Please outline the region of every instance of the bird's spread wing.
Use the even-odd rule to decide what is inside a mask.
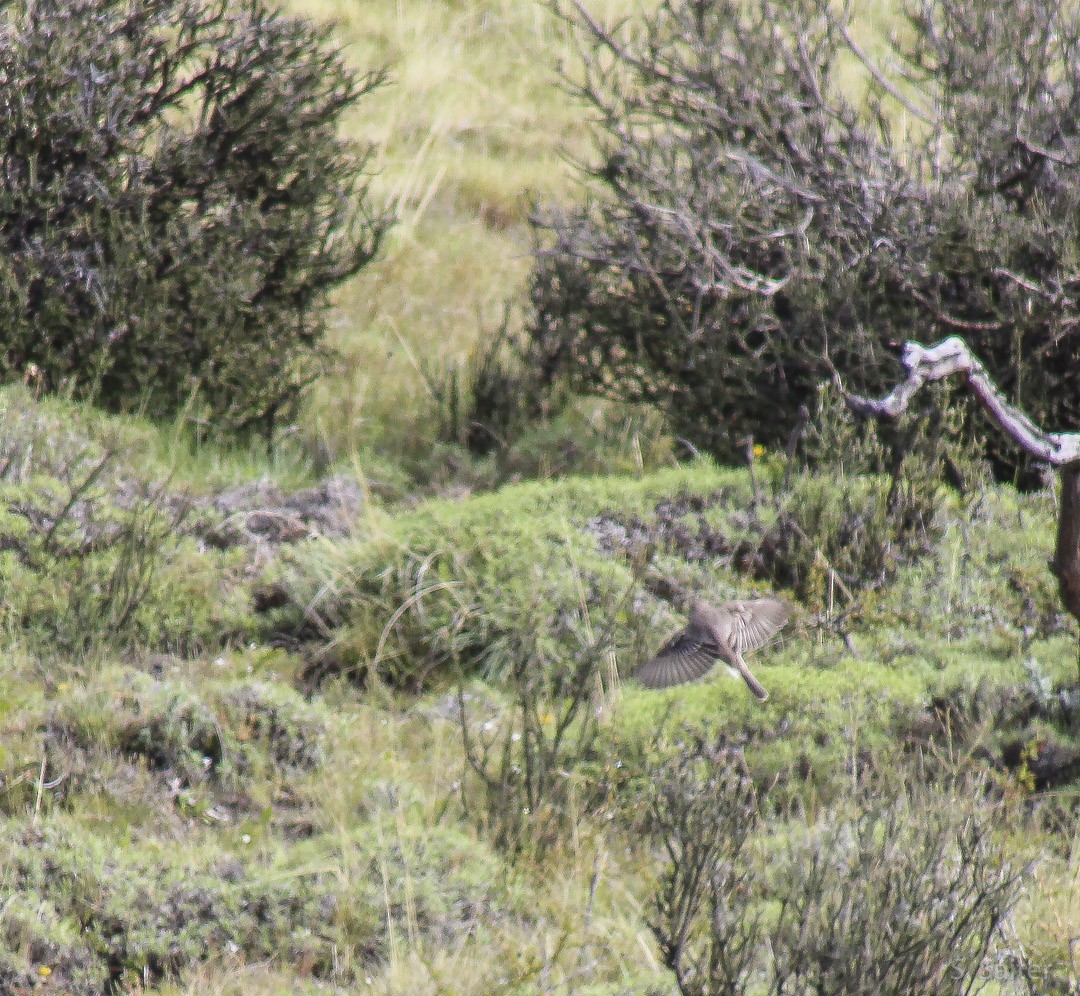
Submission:
[[[701,677],[711,669],[720,655],[719,648],[707,632],[697,627],[688,627],[671,639],[658,653],[655,657],[639,667],[634,676],[647,688],[663,688],[691,681]]]
[[[740,654],[750,652],[764,646],[787,622],[790,612],[790,606],[784,601],[772,597],[727,603],[722,609],[732,619],[730,641],[735,650]]]

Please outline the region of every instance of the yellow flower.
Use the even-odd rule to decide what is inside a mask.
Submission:
[[[540,721],[544,724],[551,724],[555,721],[553,715],[549,713],[544,715]]]
[[[755,458],[761,458],[765,453],[765,447],[761,444],[754,444],[753,449],[753,454]]]
[[[46,978],[52,973],[52,969],[48,966],[43,965],[38,968],[38,973],[42,978]]]

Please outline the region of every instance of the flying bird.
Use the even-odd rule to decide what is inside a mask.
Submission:
[[[756,680],[742,656],[763,646],[787,623],[791,607],[782,599],[767,597],[758,599],[731,602],[717,606],[698,600],[691,602],[688,624],[661,648],[656,656],[638,668],[635,677],[648,688],[663,688],[695,680],[704,676],[719,659],[737,669],[755,696],[761,701],[768,699],[768,691]]]

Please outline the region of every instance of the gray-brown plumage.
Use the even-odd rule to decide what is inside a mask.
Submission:
[[[689,619],[685,628],[674,636],[655,656],[637,670],[636,677],[648,688],[663,688],[697,679],[705,675],[719,659],[736,668],[756,697],[763,702],[768,698],[768,693],[751,672],[742,655],[761,647],[784,626],[790,613],[790,606],[780,599],[768,597],[758,599],[732,602],[716,606],[697,600],[691,603]]]

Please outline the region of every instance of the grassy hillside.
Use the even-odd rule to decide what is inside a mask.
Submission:
[[[1054,827],[1056,808],[1024,806],[1032,790],[1068,786],[1077,762],[1074,641],[1043,567],[1053,536],[1051,498],[992,489],[971,510],[952,500],[943,507],[928,554],[898,567],[887,585],[842,608],[838,631],[809,592],[783,642],[755,665],[772,698],[762,707],[725,674],[662,694],[623,683],[630,668],[678,623],[665,582],[722,598],[764,588],[726,550],[770,527],[747,519],[753,491],[748,473],[701,463],[657,473],[522,484],[466,500],[431,500],[408,512],[361,501],[344,524],[312,495],[263,493],[246,509],[236,488],[201,498],[166,489],[134,500],[163,467],[145,459],[151,431],[96,418],[10,390],[2,399],[6,436],[28,460],[3,480],[5,547],[26,552],[5,561],[6,598],[1,871],[12,899],[4,909],[3,984],[92,993],[107,984],[181,992],[379,991],[386,992],[582,991],[611,993],[669,991],[648,926],[651,889],[663,863],[639,824],[652,770],[694,736],[738,754],[748,776],[785,814],[758,841],[762,856],[792,847],[815,814],[838,814],[857,784],[883,794],[914,756],[937,771],[970,764],[993,773],[1001,845],[1038,878],[1009,921],[1041,979],[1069,972],[1077,883],[1068,871],[1073,836]],[[587,736],[579,725],[549,756],[572,780],[551,782],[545,853],[529,857],[542,806],[496,848],[492,834],[518,796],[485,796],[464,761],[456,688],[463,682],[466,720],[476,737],[511,735],[522,689],[513,679],[520,653],[552,669],[593,651],[609,662],[591,699],[597,722]],[[61,528],[65,545],[86,541],[116,523],[162,522],[163,534],[114,531],[111,548],[68,561],[45,537],[74,489],[83,505]],[[75,447],[62,456],[29,445],[43,426]],[[1005,991],[1022,991],[1000,943],[991,961]],[[834,505],[856,507],[862,482],[828,484]],[[105,439],[117,452],[109,471],[82,487]],[[134,584],[140,599],[128,616],[117,615]]]
[[[669,864],[657,827],[657,792],[689,778],[700,827],[714,826],[733,772],[755,806],[736,907],[775,942],[754,970],[762,989],[786,952],[806,956],[782,911],[801,908],[815,931],[842,922],[853,939],[876,936],[862,909],[831,907],[838,890],[885,899],[881,880],[923,858],[935,869],[902,919],[927,944],[931,911],[967,900],[939,886],[957,868],[1019,876],[1020,890],[979,971],[989,993],[1075,992],[1080,909],[1074,788],[1080,775],[1080,700],[1075,631],[1045,565],[1053,544],[1055,495],[984,485],[965,496],[933,487],[933,517],[918,534],[891,533],[886,479],[799,475],[785,492],[782,455],[759,453],[753,471],[676,460],[656,422],[586,402],[526,437],[500,472],[435,447],[430,373],[459,360],[507,308],[520,321],[531,200],[574,196],[567,156],[588,153],[582,117],[559,90],[553,67],[573,58],[573,43],[544,9],[528,3],[295,0],[297,10],[338,20],[341,42],[358,68],[389,62],[395,79],[348,126],[377,147],[376,194],[394,203],[401,219],[381,260],[339,293],[333,331],[341,366],[317,388],[299,436],[276,455],[195,444],[173,427],[110,417],[12,385],[0,392],[0,646],[6,665],[0,678],[0,992],[271,994],[290,992],[655,994],[678,991],[652,926]],[[680,624],[687,593],[724,599],[777,590],[796,606],[791,625],[751,662],[771,698],[761,705],[723,667],[692,686],[648,693],[629,676]],[[881,37],[892,5],[865,5],[860,38]],[[335,460],[332,477],[313,473],[314,448]],[[606,19],[632,10],[628,1],[592,5]],[[874,584],[851,581],[858,564],[875,565]],[[924,842],[945,841],[934,866]]]

